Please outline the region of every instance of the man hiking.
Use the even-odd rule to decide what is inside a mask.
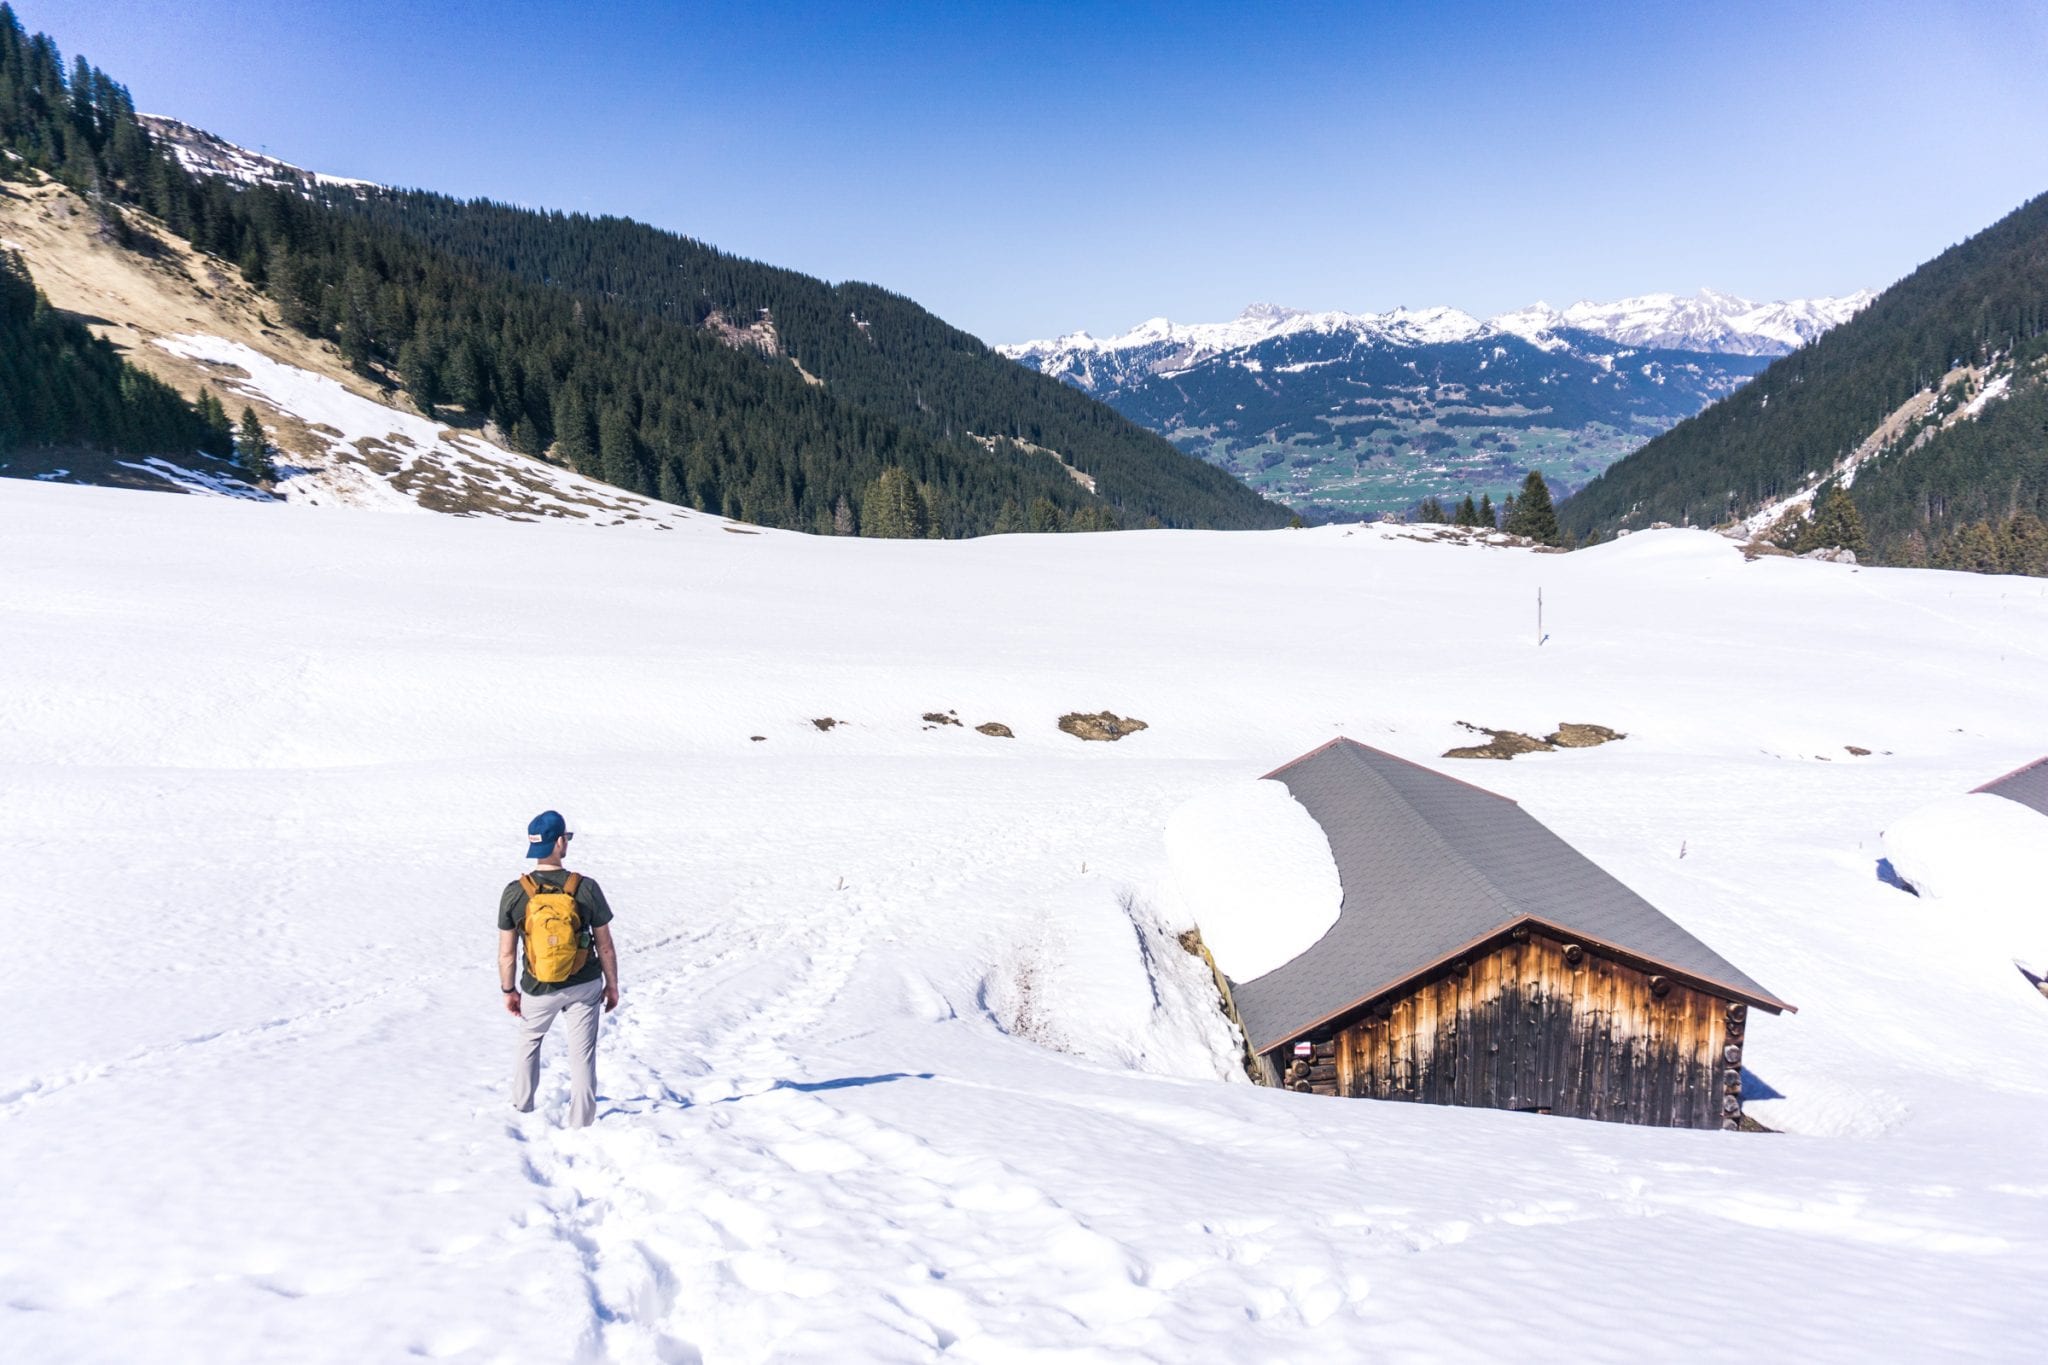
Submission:
[[[570,1051],[571,1096],[567,1126],[589,1126],[595,1119],[595,1062],[601,1000],[606,1013],[616,1008],[619,999],[617,958],[608,924],[614,917],[597,882],[562,867],[571,835],[561,815],[550,809],[529,822],[527,857],[537,860],[531,872],[507,884],[499,906],[499,974],[505,1009],[520,1020],[520,1044],[513,1077],[513,1106],[521,1112],[533,1111],[542,1041],[558,1013],[565,1017]],[[523,941],[524,965],[518,962]]]

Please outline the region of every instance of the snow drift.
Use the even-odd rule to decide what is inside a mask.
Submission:
[[[1338,872],[1324,831],[1280,781],[1264,779],[1230,784],[1194,798],[1177,809],[1166,823],[1165,842],[1174,885],[1222,972],[1236,982],[1252,981],[1308,950],[1337,920],[1343,899]]]
[[[1978,938],[2041,975],[2048,966],[2048,816],[1994,793],[1969,793],[1934,801],[1889,825],[1883,833],[1884,848],[1895,872],[1929,902],[1928,917],[1938,932]]]

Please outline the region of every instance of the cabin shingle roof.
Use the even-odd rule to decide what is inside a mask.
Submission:
[[[1320,825],[1330,842],[1344,894],[1338,919],[1319,941],[1288,963],[1232,990],[1255,1051],[1266,1051],[1525,920],[1536,920],[1722,990],[1727,996],[1776,1011],[1786,1006],[1769,992],[1540,823],[1513,801],[1348,739],[1339,739],[1272,772]]]
[[[1976,792],[2002,796],[2027,806],[2043,814],[2048,814],[2048,757],[2044,757],[1975,789]]]

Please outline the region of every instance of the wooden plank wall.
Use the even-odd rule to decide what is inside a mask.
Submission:
[[[1381,1002],[1328,1036],[1313,1039],[1309,1057],[1296,1058],[1291,1047],[1278,1059],[1292,1088],[1328,1094],[1541,1111],[1602,1120],[1700,1128],[1735,1127],[1740,1120],[1740,1060],[1747,1008],[1539,931],[1523,929],[1398,999]]]

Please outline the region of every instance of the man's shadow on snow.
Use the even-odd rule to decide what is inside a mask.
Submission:
[[[932,1080],[936,1073],[893,1072],[873,1075],[840,1077],[826,1080],[804,1082],[780,1079],[767,1086],[722,1096],[714,1100],[697,1101],[664,1085],[658,1094],[637,1096],[610,1102],[598,1117],[614,1114],[636,1114],[644,1111],[640,1106],[688,1109],[742,1101],[781,1090],[814,1093],[869,1086],[907,1080]]]
[[[769,1089],[784,1089],[810,1093],[860,1087],[908,1079],[925,1080],[935,1079],[935,1073],[913,1073],[896,1072],[868,1076],[846,1077],[814,1082],[798,1082],[778,1080]],[[745,1097],[736,1095],[716,1102],[722,1103]]]

